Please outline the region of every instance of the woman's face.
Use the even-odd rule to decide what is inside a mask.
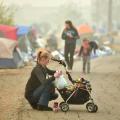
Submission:
[[[70,25],[69,24],[65,24],[65,28],[68,29],[70,29]]]
[[[51,58],[43,58],[45,57],[41,58],[40,63],[41,64],[45,66],[49,63],[50,59]]]

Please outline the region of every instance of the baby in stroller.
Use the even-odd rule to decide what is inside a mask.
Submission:
[[[58,60],[53,58],[52,60],[59,62],[59,64],[63,65],[65,67],[66,73],[68,77],[68,80],[70,80],[72,84],[73,85],[68,85],[68,84],[65,79],[64,76],[62,76],[59,78],[58,79],[60,80],[56,80],[55,83],[56,87],[64,101],[65,102],[61,102],[59,106],[60,108],[63,112],[67,112],[69,109],[69,104],[77,105],[81,105],[87,103],[86,106],[87,111],[92,113],[97,112],[98,108],[98,107],[94,102],[91,96],[91,89],[92,91],[91,85],[89,81],[84,79],[85,78],[80,78],[77,80],[73,80],[72,77],[68,71],[67,71],[65,62],[61,60]],[[59,82],[63,83],[63,85],[61,85],[60,87]],[[91,102],[88,102],[89,101]]]

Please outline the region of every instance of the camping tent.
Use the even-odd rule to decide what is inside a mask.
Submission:
[[[18,44],[21,51],[27,53],[27,49],[31,49],[33,51],[37,48],[39,47],[36,41],[36,30],[33,28],[29,26],[17,26],[18,31],[17,29],[18,42],[20,42]]]
[[[83,24],[79,26],[78,29],[78,33],[81,35],[86,34],[93,33],[93,29],[88,25],[87,24]]]
[[[0,38],[0,47],[1,45],[0,50],[0,68],[18,68],[23,66],[23,61],[20,54],[20,50],[19,52],[17,48],[16,49],[17,42],[9,39],[4,38]]]
[[[17,30],[18,28],[17,33],[18,36],[27,35],[29,33],[30,29],[30,27],[28,26],[17,26]]]
[[[17,26],[17,31],[18,41],[18,45],[21,51],[21,52],[28,53],[28,45],[29,47],[28,41],[29,43],[27,36],[28,32],[29,34],[30,28],[31,27],[25,26]]]
[[[93,34],[94,34],[94,30],[91,28],[93,27],[91,27],[87,24],[81,24],[77,29],[80,36],[80,40],[84,40],[82,39],[86,38],[90,40],[92,40]],[[79,40],[78,43],[79,45]]]
[[[2,25],[0,25],[0,37],[9,38],[7,39],[17,40],[17,33],[16,35],[17,31],[17,28],[12,26]]]

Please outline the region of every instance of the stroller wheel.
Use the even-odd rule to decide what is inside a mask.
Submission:
[[[88,103],[86,106],[88,112],[93,113],[97,112],[98,108],[98,106],[93,103]]]
[[[59,106],[60,106],[60,108],[63,112],[67,112],[69,109],[69,105],[65,102],[61,102]]]
[[[61,105],[66,102],[62,102],[59,104],[59,108],[61,108]]]
[[[96,105],[94,105],[94,112],[93,110],[94,113],[98,111],[98,106]]]

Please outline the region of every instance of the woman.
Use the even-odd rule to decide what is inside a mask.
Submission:
[[[67,20],[66,22],[65,20],[65,29],[63,31],[62,35],[62,39],[65,40],[65,44],[64,53],[65,59],[68,66],[68,69],[71,70],[72,70],[73,66],[73,61],[74,63],[73,59],[74,53],[76,46],[76,41],[79,37],[78,33],[76,29],[73,25],[71,21]],[[70,53],[70,58],[69,56]]]
[[[58,72],[50,70],[46,67],[49,62],[50,58],[50,54],[46,50],[43,50],[39,51],[37,58],[37,63],[36,67],[32,70],[31,75],[27,83],[25,91],[25,97],[28,101],[34,110],[35,109],[43,111],[52,111],[52,108],[48,107],[48,104],[50,100],[53,100],[57,98],[58,96],[55,92],[55,87],[54,89],[53,80],[54,82],[55,78],[57,78],[62,74],[61,71],[56,71]],[[50,74],[51,76],[51,77],[49,76]]]

